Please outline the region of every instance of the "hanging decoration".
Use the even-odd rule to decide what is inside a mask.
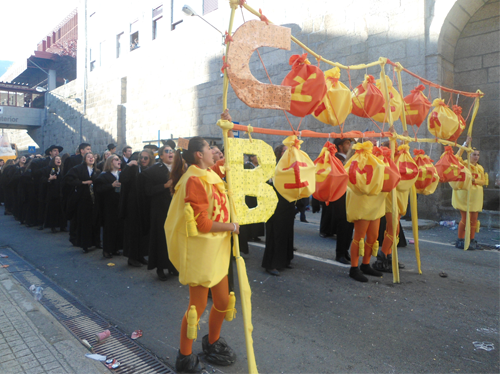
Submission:
[[[325,72],[325,76],[327,89],[327,93],[321,102],[316,108],[313,113],[313,116],[320,121],[333,126],[337,126],[343,124],[348,116],[351,112],[352,108],[351,91],[343,83],[339,81],[340,75],[340,68],[335,67]]]
[[[337,152],[336,146],[328,141],[327,141],[323,147],[320,154],[314,162],[316,167],[315,171],[316,175],[316,190],[313,194],[313,197],[319,201],[325,202],[327,206],[332,202],[337,200],[345,194],[348,181],[348,175],[342,163],[335,155]]]
[[[327,88],[323,72],[317,66],[311,65],[307,57],[307,53],[300,55],[292,55],[289,60],[289,64],[292,68],[291,72],[287,74],[282,83],[283,86],[292,86],[291,106],[288,112],[298,117],[304,117],[312,113],[316,107],[320,104],[326,94]]]

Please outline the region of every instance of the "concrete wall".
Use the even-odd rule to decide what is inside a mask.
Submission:
[[[88,13],[96,12],[88,24],[89,34],[88,47],[96,51],[96,45],[105,46],[100,65],[85,78],[85,52],[78,53],[78,79],[53,91],[58,95],[49,98],[52,111],[43,130],[32,135],[38,143],[59,143],[68,149],[74,148],[82,139],[91,143],[94,150],[101,152],[110,141],[117,142],[121,146],[129,144],[135,149],[142,147],[143,141],[155,139],[160,129],[164,137],[215,136],[220,136],[220,131],[215,125],[222,109],[222,80],[220,76],[223,49],[220,35],[197,17],[188,17],[173,31],[168,30],[156,40],[151,39],[151,9],[157,6],[153,0],[113,7],[116,2],[105,2],[109,8],[100,8],[97,2],[91,3]],[[334,4],[325,0],[315,0],[284,7],[282,2],[256,1],[248,2],[255,9],[262,8],[265,15],[274,22],[291,28],[294,36],[326,58],[348,65],[371,62],[383,56],[395,61],[426,79],[453,86],[455,74],[455,49],[458,45],[457,58],[463,59],[460,35],[471,18],[485,7],[483,0],[398,1],[348,1]],[[236,97],[230,87],[228,103],[233,120],[259,127],[285,129],[290,128],[282,111],[250,109]],[[288,59],[293,54],[304,53],[293,42],[291,51],[261,48],[260,52],[273,83],[280,83],[290,69]],[[140,22],[140,48],[133,51],[123,48],[123,55],[116,59],[116,35],[122,32],[128,37],[129,23],[136,19]],[[226,2],[221,1],[218,10],[207,15],[206,19],[224,32],[227,28],[230,10]],[[372,121],[350,115],[343,130],[379,130]],[[308,116],[303,121],[300,128],[323,132],[340,132]],[[441,193],[419,199],[423,211],[435,216]],[[361,83],[365,73],[379,77],[379,67],[350,72],[352,88]],[[250,63],[252,73],[263,82],[267,82],[267,76],[256,53]],[[314,159],[320,151],[323,141],[306,139],[302,147]],[[403,73],[403,94],[407,95],[420,82]],[[79,48],[84,48],[85,12],[79,10]],[[442,151],[441,146],[421,144],[436,161]],[[474,91],[479,88],[489,95],[487,82],[479,80],[471,83],[467,90]],[[283,140],[278,136],[256,136],[275,146]],[[235,22],[235,28],[244,22],[238,7]],[[418,132],[418,137],[429,137],[424,124]],[[342,71],[341,81],[349,86],[349,77],[346,71]],[[488,122],[478,122],[474,130],[480,132]],[[297,127],[300,119],[289,115],[293,126]],[[479,33],[490,42],[491,35],[479,29]],[[170,21],[170,9],[165,8],[164,17]],[[392,79],[394,71],[387,66],[386,72]],[[432,89],[431,98],[438,97],[439,91]],[[245,20],[256,18],[245,11]],[[183,4],[176,0],[173,6],[181,8]],[[330,67],[321,62],[321,69],[326,70]],[[396,129],[402,131],[401,123],[397,122]],[[489,155],[482,159],[489,164]]]

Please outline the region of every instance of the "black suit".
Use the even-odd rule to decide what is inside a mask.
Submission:
[[[100,247],[100,227],[97,218],[97,211],[93,189],[90,185],[81,182],[91,180],[94,182],[97,178],[99,172],[95,171],[90,176],[86,164],[81,164],[69,170],[64,178],[65,184],[73,187],[74,190],[68,198],[67,207],[67,211],[76,221],[71,221],[76,223],[76,235],[72,243],[85,249],[95,245]]]
[[[336,230],[337,237],[336,252],[336,258],[345,257],[348,253],[352,238],[354,228],[354,224],[347,221],[346,210],[346,193],[341,197],[335,201],[329,204],[333,206],[334,226]],[[344,156],[336,152],[336,157],[344,164],[346,160]]]

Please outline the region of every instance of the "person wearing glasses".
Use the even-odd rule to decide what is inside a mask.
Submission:
[[[144,193],[144,179],[142,173],[154,164],[154,156],[150,150],[145,149],[138,153],[131,155],[129,162],[125,166],[122,161],[122,171],[119,178],[121,185],[120,208],[120,216],[124,221],[124,254],[128,259],[128,266],[139,267],[148,263],[144,256],[147,255],[149,233],[150,205],[149,200]]]
[[[169,145],[164,145],[158,151],[159,161],[143,172],[145,193],[150,199],[150,224],[148,270],[156,269],[159,280],[165,281],[169,278],[165,273],[165,268],[171,275],[178,275],[177,271],[169,259],[164,227],[165,222],[172,198],[170,191],[171,182],[170,175],[172,168],[174,153],[173,149]]]

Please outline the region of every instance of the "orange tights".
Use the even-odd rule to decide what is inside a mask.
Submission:
[[[384,239],[381,250],[386,256],[392,253],[392,246],[394,239],[392,236],[393,231],[392,214],[392,213],[387,212],[385,216],[386,218],[386,230],[384,233]],[[399,234],[399,222],[401,215],[398,215],[397,225],[396,230],[396,238]]]
[[[351,244],[351,267],[358,267],[359,263],[359,241],[366,237],[366,241],[364,245],[364,254],[362,262],[364,264],[369,264],[373,245],[378,238],[378,234],[380,222],[380,218],[372,221],[364,220],[359,220],[354,222],[354,235],[353,240]]]
[[[209,318],[209,343],[213,344],[219,339],[221,330],[229,300],[228,278],[226,276],[215,286],[211,288],[213,303]],[[202,286],[190,287],[190,297],[188,310],[191,305],[195,305],[197,310],[198,318],[200,318],[206,307],[209,288],[207,288]],[[182,320],[180,346],[180,351],[182,355],[190,355],[192,352],[192,348],[193,340],[187,338],[187,311]],[[216,311],[218,310],[223,311],[223,312]]]
[[[470,239],[474,239],[475,235],[478,217],[478,212],[470,212]],[[460,239],[464,239],[465,237],[466,216],[466,212],[464,211],[460,211],[461,215],[461,220],[458,227],[458,238]]]

